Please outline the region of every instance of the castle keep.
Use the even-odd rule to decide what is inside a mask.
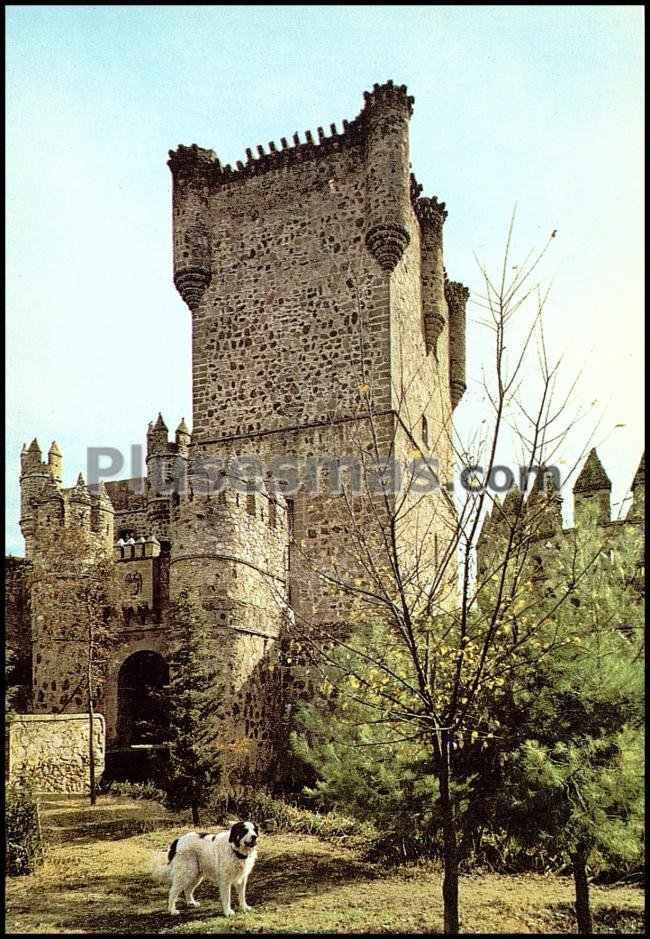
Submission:
[[[313,575],[334,557],[350,564],[349,532],[337,496],[304,487],[284,498],[282,472],[255,481],[246,492],[215,486],[204,466],[217,462],[227,470],[235,458],[255,457],[269,467],[288,454],[295,460],[351,456],[371,440],[404,456],[414,441],[438,460],[441,478],[452,478],[451,418],[465,390],[465,307],[469,291],[447,278],[443,264],[444,203],[423,195],[409,164],[409,127],[414,101],[405,87],[388,82],[365,93],[362,110],[352,121],[246,151],[246,159],[224,167],[212,151],[193,145],[172,151],[174,283],[191,314],[193,369],[193,430],[182,420],[171,438],[161,415],[148,426],[146,479],[113,481],[89,489],[81,476],[73,488],[63,488],[63,457],[54,443],[45,461],[35,440],[24,452],[21,465],[22,523],[27,560],[9,568],[15,618],[11,639],[30,674],[26,691],[31,711],[46,713],[78,711],[82,703],[73,681],[75,665],[48,642],[48,624],[57,611],[32,608],[26,616],[20,583],[24,565],[37,555],[43,536],[74,521],[112,549],[129,597],[101,703],[109,747],[133,745],[145,685],[165,682],[170,603],[184,593],[195,597],[219,634],[228,691],[219,707],[254,744],[253,767],[263,775],[294,697],[304,692],[303,676],[285,663],[280,684],[276,678],[287,619],[326,623],[347,618],[350,601]],[[437,494],[432,535],[443,538],[454,513],[450,498]],[[171,477],[184,481],[178,491],[169,491]]]

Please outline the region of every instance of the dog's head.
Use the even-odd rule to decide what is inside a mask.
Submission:
[[[230,828],[229,841],[236,850],[251,850],[256,847],[259,832],[256,824],[250,821],[239,821]]]

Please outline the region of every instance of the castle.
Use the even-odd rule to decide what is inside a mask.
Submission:
[[[415,99],[391,81],[367,91],[357,118],[323,131],[246,150],[246,160],[223,166],[212,151],[193,145],[172,150],[174,284],[192,314],[193,428],[181,421],[172,438],[160,414],[146,434],[146,477],[87,486],[81,475],[73,488],[63,488],[63,458],[55,442],[45,458],[35,440],[21,456],[21,521],[26,557],[8,563],[9,639],[23,670],[25,710],[45,714],[82,710],[75,677],[79,666],[73,649],[52,640],[53,609],[27,608],[21,577],[48,535],[74,522],[112,549],[130,597],[98,707],[105,717],[108,748],[128,747],[138,742],[137,724],[146,709],[147,687],[166,682],[170,604],[183,593],[195,597],[219,635],[227,688],[220,710],[253,744],[250,771],[265,776],[294,700],[306,690],[301,666],[281,657],[283,632],[288,619],[318,625],[346,619],[351,601],[314,574],[334,557],[351,564],[350,533],[337,496],[302,485],[289,497],[270,478],[258,480],[245,491],[214,491],[205,463],[228,467],[234,458],[255,457],[268,467],[288,455],[301,466],[317,458],[354,456],[370,440],[399,456],[409,451],[415,433],[422,447],[437,458],[443,476],[450,480],[454,458],[447,428],[465,389],[465,287],[448,279],[443,265],[442,232],[447,213],[443,202],[422,196],[409,162],[409,124]],[[445,491],[436,498],[435,543],[453,520],[453,503]],[[170,478],[184,481],[170,492]]]
[[[247,779],[269,781],[285,748],[292,705],[307,692],[304,663],[287,653],[287,625],[298,621],[313,630],[351,617],[352,599],[317,573],[338,564],[364,577],[340,494],[306,484],[313,460],[354,457],[373,446],[400,459],[417,445],[438,461],[440,479],[453,478],[452,417],[465,389],[465,286],[447,279],[443,263],[444,202],[423,196],[409,162],[409,126],[414,104],[405,87],[388,82],[365,93],[362,111],[344,126],[262,146],[231,168],[197,145],[172,151],[174,284],[191,312],[193,427],[181,420],[172,439],[161,415],[147,427],[145,478],[63,486],[63,458],[55,442],[45,458],[35,440],[21,453],[21,523],[26,557],[7,560],[8,641],[17,658],[23,711],[46,715],[83,711],[75,646],[53,639],[57,610],[27,601],[24,573],[53,534],[74,524],[112,552],[128,596],[98,707],[105,719],[108,748],[117,751],[142,743],[139,727],[151,711],[148,693],[167,682],[171,605],[183,594],[196,600],[219,640],[224,696],[217,704],[224,721],[251,744]],[[444,488],[420,503],[432,552],[449,537],[455,518],[453,502]],[[609,526],[609,484],[594,452],[576,484],[576,496],[599,504],[603,523]],[[246,486],[228,485],[235,462],[256,459],[264,472]],[[643,463],[633,483],[632,523],[642,517]],[[394,534],[406,552],[418,516]],[[289,493],[283,461],[290,457],[299,482]]]

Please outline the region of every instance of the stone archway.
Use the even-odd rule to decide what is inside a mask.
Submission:
[[[157,693],[169,682],[169,666],[161,654],[150,650],[140,650],[127,657],[119,669],[117,683],[117,738],[122,746],[130,746],[138,744],[158,744],[164,742],[167,736],[167,724],[164,707]]]

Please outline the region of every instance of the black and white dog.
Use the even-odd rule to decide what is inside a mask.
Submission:
[[[187,904],[194,907],[200,906],[193,893],[204,878],[217,884],[224,915],[228,917],[234,915],[231,903],[231,887],[236,887],[240,909],[245,913],[252,909],[245,901],[246,884],[257,858],[258,827],[251,821],[239,821],[229,829],[217,834],[189,832],[174,840],[168,847],[166,864],[158,866],[154,871],[154,877],[160,882],[170,882],[168,909],[170,914],[178,915],[176,904],[180,895],[184,894]]]

